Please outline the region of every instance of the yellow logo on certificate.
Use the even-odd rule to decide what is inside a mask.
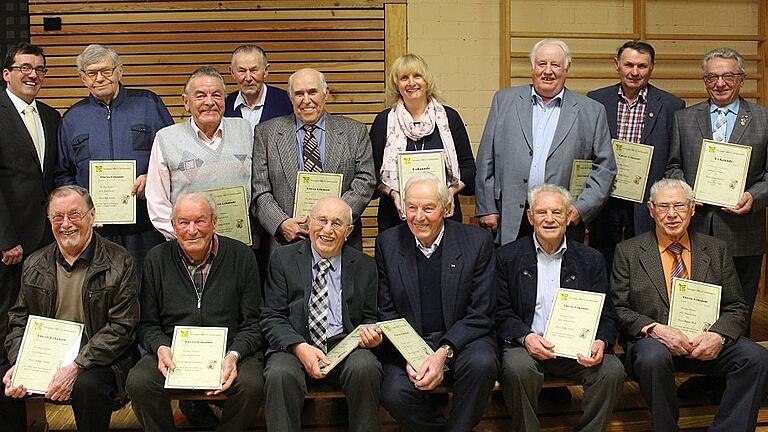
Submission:
[[[622,144],[620,143],[616,143],[615,145],[615,149],[619,151],[623,150],[622,149]]]
[[[410,157],[403,157],[403,161],[404,165],[410,165],[412,162],[412,158]]]
[[[189,336],[189,331],[187,330],[181,330],[180,335],[183,338],[188,338]]]
[[[34,328],[35,331],[38,332],[42,331],[43,327],[43,323],[41,322],[33,322]]]
[[[103,171],[103,166],[101,165],[95,165],[94,168],[95,172],[98,173],[102,173]]]
[[[713,146],[708,146],[708,152],[711,153],[716,153],[716,148]]]
[[[560,299],[563,301],[567,301],[568,299],[568,293],[561,293],[560,295]]]
[[[678,285],[678,291],[681,292],[685,292],[686,290],[686,284],[680,283]]]
[[[309,184],[310,182],[311,181],[309,176],[302,176],[301,179],[303,184]]]

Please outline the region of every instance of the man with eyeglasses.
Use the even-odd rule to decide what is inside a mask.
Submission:
[[[327,374],[320,368],[329,362],[325,355],[347,335],[360,325],[376,323],[377,317],[377,286],[376,265],[372,258],[344,243],[352,231],[352,210],[343,199],[327,196],[316,203],[309,216],[309,238],[274,250],[270,259],[264,306],[261,316],[262,327],[269,346],[265,371],[267,431],[297,432],[301,430],[301,412],[308,383],[323,382],[341,388],[345,393],[349,414],[349,431],[374,432],[379,431],[379,399],[382,376],[381,366],[372,350],[382,342],[381,330],[363,327],[358,347]]]
[[[219,221],[215,202],[209,195],[201,193],[181,194],[175,201],[172,213],[172,223],[176,238],[153,248],[147,256],[141,280],[141,318],[137,338],[148,354],[141,359],[128,375],[126,387],[132,401],[133,411],[145,431],[175,431],[175,427],[168,394],[164,388],[166,373],[175,368],[171,348],[174,326],[228,327],[225,356],[222,360],[222,388],[205,392],[209,395],[224,394],[227,398],[222,405],[221,420],[213,418],[217,431],[243,431],[254,426],[263,394],[263,367],[262,340],[258,316],[261,303],[261,288],[255,259],[250,249],[241,242],[216,234]]]
[[[61,116],[56,110],[35,98],[42,87],[47,69],[42,47],[22,42],[8,50],[3,63],[3,76],[6,86],[5,90],[0,90],[0,191],[0,249],[2,256],[0,263],[0,308],[0,340],[4,339],[7,329],[7,313],[19,292],[22,262],[29,255],[53,240],[46,214],[46,198],[53,189],[53,173],[57,150],[57,131]],[[23,403],[16,403],[0,409],[8,414],[10,421],[24,421]],[[0,345],[0,375],[8,366],[5,349]],[[23,430],[23,424],[8,424],[11,430]]]
[[[225,102],[225,117],[240,117],[249,121],[252,126],[265,122],[273,118],[290,114],[292,110],[291,102],[285,90],[264,83],[269,73],[269,65],[265,51],[257,45],[242,45],[234,50],[231,58],[230,73],[232,77],[238,84],[239,90],[228,95]]]
[[[139,309],[137,280],[132,259],[126,249],[104,238],[92,230],[96,211],[88,191],[76,185],[59,187],[50,194],[47,210],[55,242],[35,252],[24,263],[21,291],[9,314],[9,333],[4,343],[14,364],[21,346],[25,328],[30,314],[84,324],[81,346],[73,363],[60,367],[48,386],[45,397],[56,402],[71,402],[78,431],[88,432],[106,432],[109,428],[112,411],[117,401],[125,399],[125,378],[139,356],[134,342],[136,329],[139,322]],[[24,386],[10,387],[13,371],[13,367],[2,377],[6,396],[16,398],[27,396]],[[5,415],[2,422],[14,420]]]
[[[171,116],[163,102],[156,94],[148,90],[126,88],[121,82],[123,67],[119,55],[112,48],[92,43],[77,56],[77,66],[80,78],[89,91],[89,96],[77,102],[64,114],[59,132],[59,154],[55,181],[57,185],[76,184],[87,189],[89,185],[90,160],[132,160],[136,162],[136,178],[133,185],[133,192],[136,196],[136,224],[108,224],[97,228],[100,234],[127,248],[134,258],[137,274],[141,274],[144,257],[151,248],[163,241],[163,237],[153,228],[148,216],[145,189],[150,151],[154,137],[157,131],[173,123]]]
[[[684,371],[724,377],[726,386],[710,431],[754,431],[758,412],[768,379],[768,351],[742,335],[746,327],[748,308],[741,294],[741,288],[732,259],[724,241],[688,228],[696,212],[692,188],[681,179],[661,179],[652,186],[647,207],[655,223],[655,230],[622,242],[617,246],[612,272],[611,289],[627,358],[624,364],[639,384],[641,393],[651,409],[653,431],[677,431],[679,414],[674,371]],[[722,286],[718,319],[706,330],[694,338],[687,337],[681,330],[668,325],[672,280],[676,277]]]
[[[745,191],[735,208],[724,208],[707,204],[699,206],[692,221],[693,230],[716,237],[726,242],[733,259],[748,307],[747,324],[748,329],[760,279],[762,258],[765,249],[766,235],[765,223],[768,200],[768,109],[744,99],[738,95],[744,83],[744,59],[738,52],[730,48],[717,48],[705,54],[701,63],[704,74],[703,80],[710,99],[676,113],[671,139],[670,156],[665,176],[683,179],[690,185],[694,185],[703,138],[751,146],[751,155],[745,185]]]

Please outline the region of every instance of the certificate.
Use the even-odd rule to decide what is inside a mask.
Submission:
[[[165,383],[165,388],[172,389],[194,389],[211,390],[220,389],[222,385],[222,362],[225,354],[228,329],[224,327],[207,327],[175,326],[174,331],[171,350],[175,368],[167,373]]]
[[[685,279],[678,278],[673,278],[668,325],[679,329],[691,339],[707,331],[710,327],[719,317],[721,293],[721,286]]]
[[[708,140],[703,140],[695,181],[694,194],[697,201],[718,206],[731,208],[736,206],[743,194],[751,155],[751,147],[743,145],[724,143]]]
[[[585,189],[586,181],[592,170],[592,160],[574,159],[573,162],[569,185],[569,191],[575,200],[581,192]]]
[[[11,382],[12,387],[24,386],[29,393],[45,394],[50,383],[58,369],[73,363],[80,349],[83,324],[38,316],[30,315],[26,325]]]
[[[214,199],[217,207],[218,219],[217,233],[224,236],[238,240],[250,246],[252,243],[251,231],[249,219],[247,196],[244,185],[235,187],[218,189],[205,191]]]
[[[375,323],[368,325],[362,325],[358,326],[349,334],[338,343],[326,354],[327,364],[321,364],[320,371],[325,376],[353,351],[358,347],[361,338],[360,333],[363,327],[376,327]]]
[[[614,139],[612,142],[617,168],[617,174],[612,185],[611,196],[635,202],[642,203],[645,193],[654,147],[649,145],[634,143],[626,141]]]
[[[421,337],[404,318],[379,322],[378,324],[384,334],[401,354],[410,366],[418,372],[424,360],[434,352]]]
[[[422,151],[412,151],[400,152],[398,155],[398,179],[400,196],[402,201],[404,193],[402,193],[409,178],[416,174],[427,172],[436,176],[440,182],[446,183],[446,177],[444,159],[444,150],[424,150]],[[403,204],[402,208],[405,208]]]
[[[89,167],[89,192],[96,208],[95,223],[100,224],[136,224],[136,198],[133,192],[133,185],[136,178],[136,160],[91,160]]]
[[[322,198],[329,196],[340,197],[341,193],[343,174],[331,173],[322,173],[298,171],[296,180],[296,189],[293,212],[293,217],[298,217],[308,215],[316,202]]]
[[[571,289],[559,288],[556,293],[543,338],[554,344],[554,353],[559,356],[576,359],[578,353],[587,358],[591,357],[591,348],[595,339],[606,294]]]

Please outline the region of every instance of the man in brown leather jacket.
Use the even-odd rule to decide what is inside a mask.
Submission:
[[[123,390],[128,371],[138,358],[134,340],[139,317],[136,276],[132,259],[124,248],[101,237],[92,230],[96,210],[86,189],[76,186],[62,186],[52,192],[48,200],[48,217],[51,222],[55,242],[34,253],[24,262],[20,295],[9,313],[9,332],[5,342],[11,364],[15,363],[29,314],[76,322],[84,324],[81,347],[74,363],[60,367],[52,379],[44,396],[53,401],[71,401],[79,431],[108,431],[113,402]],[[27,395],[24,386],[9,387],[15,365],[3,377],[5,396],[19,398]]]

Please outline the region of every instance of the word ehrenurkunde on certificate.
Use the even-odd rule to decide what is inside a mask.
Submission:
[[[89,165],[89,192],[93,201],[96,211],[94,224],[136,224],[136,198],[133,192],[133,185],[136,178],[136,160],[90,160]]]
[[[249,217],[247,196],[245,186],[239,186],[205,191],[215,200],[218,216],[218,220],[217,233],[224,236],[238,240],[248,245],[252,245],[251,229],[250,224]]]
[[[569,185],[569,191],[575,200],[581,192],[585,189],[586,182],[592,170],[592,160],[580,159],[574,159],[573,161]]]
[[[612,142],[617,168],[617,173],[612,186],[611,196],[635,202],[642,203],[644,196],[654,149],[653,146],[614,139]]]
[[[401,354],[407,362],[414,370],[418,372],[424,360],[434,352],[424,340],[413,328],[405,318],[379,322],[378,325],[384,334]]]
[[[24,386],[29,393],[44,394],[58,369],[73,363],[79,351],[84,324],[31,315],[27,321],[20,348],[15,364],[15,368],[11,383],[12,387]]]
[[[605,293],[600,293],[559,288],[556,293],[543,338],[554,345],[554,353],[559,356],[576,359],[578,353],[587,358],[591,357],[591,348],[596,336],[605,297]]]
[[[674,278],[672,284],[668,325],[680,329],[690,340],[709,330],[710,326],[719,318],[721,293],[723,287],[716,285],[680,278]]]
[[[172,358],[175,365],[174,370],[169,370],[166,376],[165,388],[174,389],[213,390],[220,389],[222,385],[222,362],[225,354],[228,329],[224,327],[209,327],[175,326],[172,342]]]
[[[308,215],[316,202],[322,198],[329,196],[340,197],[341,193],[343,174],[333,173],[323,173],[299,171],[297,175],[295,189],[296,189],[293,212],[293,217],[299,217]]]
[[[737,144],[725,143],[703,139],[694,186],[695,200],[705,203],[730,208],[735,207],[743,195],[751,154],[751,147]]]

